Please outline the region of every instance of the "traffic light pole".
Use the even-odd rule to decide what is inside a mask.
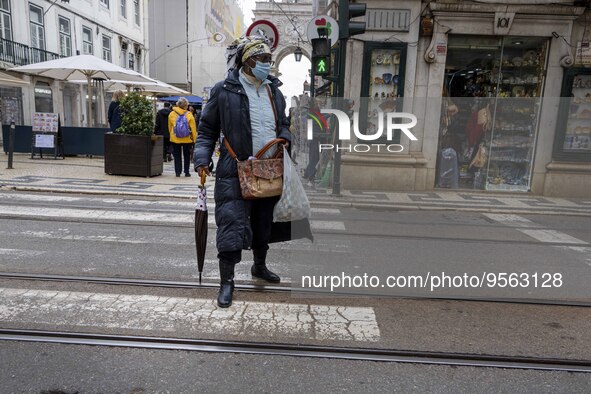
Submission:
[[[314,98],[315,94],[315,73],[314,64],[311,64],[310,74],[311,78],[310,87],[310,97],[313,98]]]
[[[344,93],[345,64],[346,52],[347,38],[341,38],[339,41],[339,49],[336,69],[338,78],[337,87],[335,94],[339,102],[344,103],[343,97]],[[339,149],[336,149],[334,153],[333,178],[333,183],[332,194],[338,197],[341,193],[341,153]],[[337,140],[335,144],[339,143]]]

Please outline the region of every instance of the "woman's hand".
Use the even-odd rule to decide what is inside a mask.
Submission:
[[[200,166],[197,168],[197,172],[200,178],[201,177],[202,177],[204,172],[207,176],[211,176],[211,173],[208,167],[206,166]]]

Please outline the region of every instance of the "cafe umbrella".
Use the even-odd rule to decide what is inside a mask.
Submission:
[[[204,172],[201,177],[201,182],[198,187],[197,200],[195,214],[195,239],[197,258],[199,277],[199,283],[201,286],[203,269],[207,244],[208,224],[207,197],[205,183],[206,175]]]
[[[9,70],[35,75],[42,76],[64,81],[83,80],[87,80],[87,102],[88,124],[92,126],[92,113],[91,109],[92,91],[92,79],[112,80],[111,79],[139,82],[150,82],[151,79],[135,71],[123,68],[94,56],[90,55],[77,55],[12,68]]]

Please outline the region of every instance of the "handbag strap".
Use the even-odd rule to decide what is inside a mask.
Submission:
[[[276,144],[283,143],[284,145],[287,141],[282,138],[275,138],[269,142],[258,151],[254,156],[258,159],[272,147]],[[278,125],[278,121],[277,114],[274,101],[272,96],[271,91],[267,84],[264,85],[266,89],[269,97],[273,112],[275,121],[275,131],[277,131]],[[238,161],[237,156],[234,151],[231,147],[226,136],[224,136],[224,144],[232,158]],[[278,155],[281,153],[279,149],[276,155]]]
[[[265,84],[265,87],[267,91],[269,97],[273,112],[274,116],[275,124],[275,130],[277,134],[278,126],[278,119],[275,104],[272,96],[271,91],[268,85],[269,84]]]
[[[274,139],[269,142],[259,150],[255,156],[258,160],[265,153],[273,146],[277,144],[284,144],[288,141],[282,138],[277,138],[275,139]],[[237,156],[234,151],[231,147],[226,137],[224,137],[224,144],[232,158],[238,161]],[[280,154],[281,150],[278,150],[278,154]]]
[[[277,144],[285,144],[286,140],[282,138],[278,138],[274,139],[269,142],[259,150],[255,156],[258,160],[259,159],[273,146]],[[282,153],[279,149],[276,155],[277,156]]]

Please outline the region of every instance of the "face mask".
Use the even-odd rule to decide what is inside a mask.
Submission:
[[[256,66],[253,68],[251,68],[253,74],[258,80],[263,81],[266,79],[270,72],[271,67],[270,63],[262,63],[258,61],[256,61]]]

